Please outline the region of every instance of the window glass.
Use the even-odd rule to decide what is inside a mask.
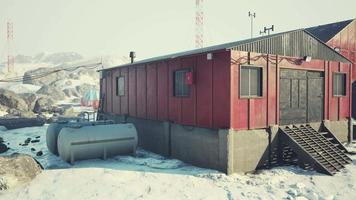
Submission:
[[[334,73],[333,76],[333,95],[336,96],[346,96],[346,74],[342,73]]]
[[[124,76],[119,76],[121,77],[116,77],[116,95],[119,96],[124,96],[125,94],[125,80]]]
[[[186,97],[190,95],[190,88],[188,84],[186,82],[186,73],[191,71],[189,70],[191,69],[181,69],[183,70],[178,70],[174,72],[174,96],[179,97]]]
[[[261,67],[251,66],[241,66],[240,79],[240,96],[243,97],[261,97],[262,95],[262,69]]]

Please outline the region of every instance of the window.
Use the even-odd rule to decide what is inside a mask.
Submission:
[[[346,74],[344,73],[334,73],[333,76],[333,95],[336,96],[346,96]]]
[[[174,73],[174,96],[179,97],[188,97],[190,94],[190,88],[186,81],[186,73],[192,71],[189,69],[184,69],[180,70],[176,70]]]
[[[121,77],[116,77],[116,96],[124,96],[125,94],[125,77],[123,76],[119,76]]]
[[[262,97],[262,69],[261,67],[253,66],[241,66],[240,77],[240,96],[243,97],[249,98],[256,97]]]

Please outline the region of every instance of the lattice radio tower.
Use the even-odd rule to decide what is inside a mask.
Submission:
[[[204,30],[204,18],[203,1],[205,0],[196,0],[196,11],[195,28],[195,47],[198,48],[202,48],[204,45],[204,40],[203,36]]]
[[[8,21],[7,24],[7,66],[8,72],[12,72],[14,69],[14,64],[13,47],[13,39],[14,41],[13,32],[13,23],[10,21]]]

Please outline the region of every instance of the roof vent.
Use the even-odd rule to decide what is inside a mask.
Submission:
[[[129,54],[130,60],[131,58],[131,63],[135,62],[134,61],[135,56],[136,58],[136,53],[133,51],[132,50]]]

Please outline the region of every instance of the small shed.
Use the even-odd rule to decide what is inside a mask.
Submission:
[[[308,124],[318,131],[323,127],[327,127],[331,130],[348,130],[348,122],[351,106],[351,80],[352,72],[351,61],[318,39],[308,31],[301,29],[267,36],[218,45],[144,60],[102,70],[100,79],[101,87],[102,111],[105,117],[121,121],[134,123],[138,130],[140,146],[154,152],[180,159],[195,165],[217,169],[228,173],[252,171],[272,163],[278,134],[281,127],[299,124]],[[331,134],[338,140],[347,141],[348,132],[336,131]]]

